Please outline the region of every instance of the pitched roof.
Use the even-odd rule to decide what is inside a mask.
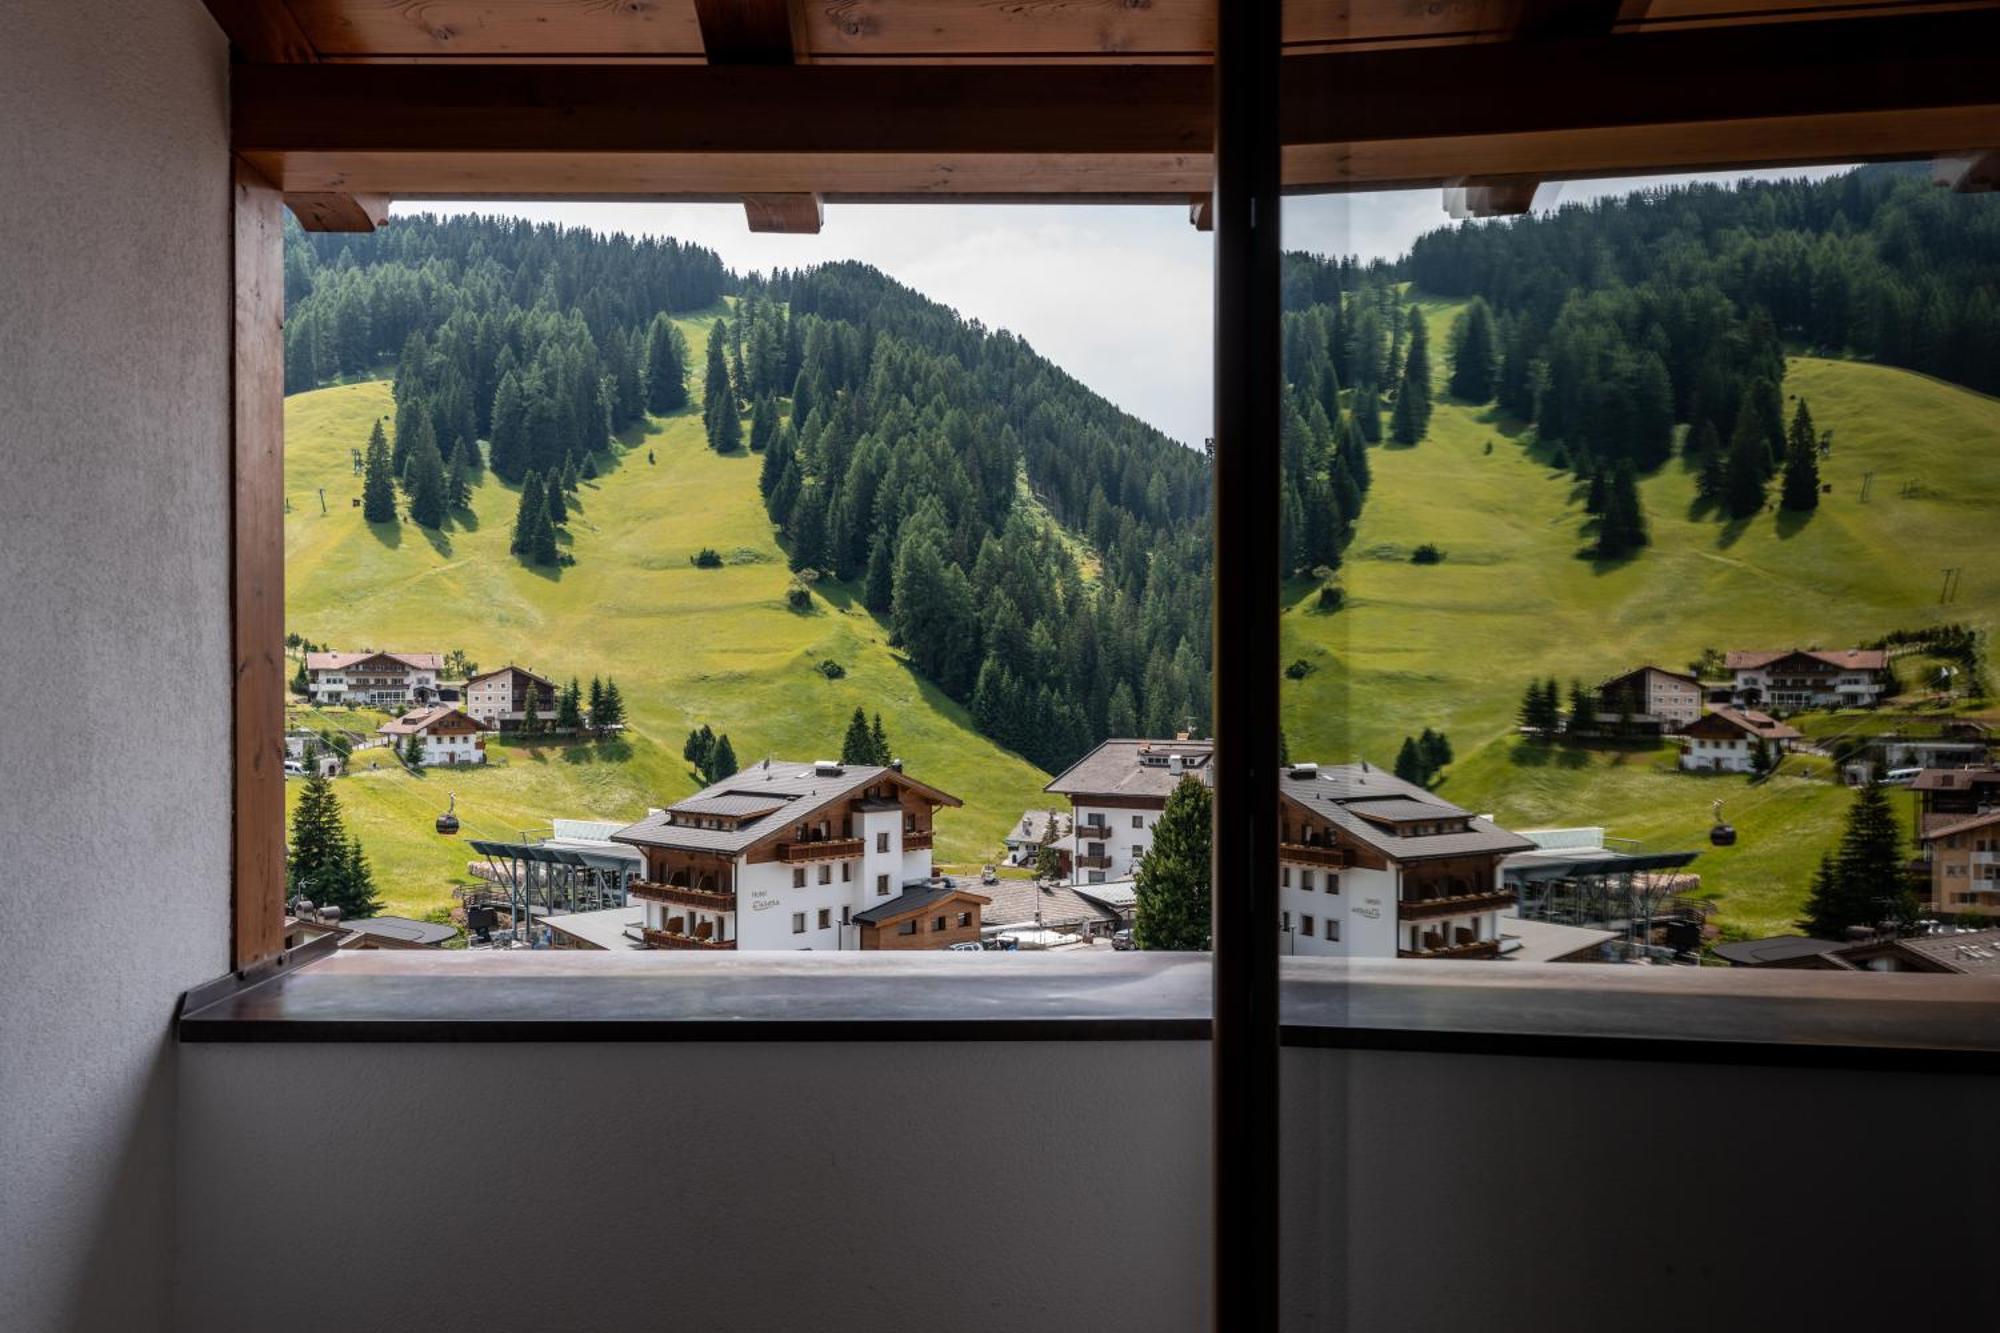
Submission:
[[[1950,972],[2000,975],[2000,928],[1950,934],[1906,937],[1896,941],[1896,947]]]
[[[1043,836],[1051,812],[1046,810],[1029,810],[1024,812],[1020,820],[1012,826],[1005,837],[1005,841],[1039,843]],[[1071,816],[1061,811],[1055,811],[1056,835],[1058,839],[1069,836],[1072,830],[1073,821]]]
[[[1798,730],[1759,711],[1718,705],[1683,729],[1682,734],[1701,734],[1701,729],[1712,720],[1761,739],[1774,740],[1800,739],[1803,735]]]
[[[985,896],[960,887],[948,880],[933,880],[907,888],[898,896],[854,915],[854,921],[875,925],[882,925],[916,913],[934,905],[954,899],[967,899],[984,905],[992,901]]]
[[[1044,790],[1070,796],[1102,795],[1163,801],[1185,776],[1194,776],[1206,783],[1212,782],[1212,740],[1180,740],[1110,739],[1102,743],[1048,783]],[[1168,760],[1178,753],[1184,760],[1184,773],[1173,773]]]
[[[678,804],[621,829],[611,840],[624,843],[736,854],[787,826],[812,818],[816,813],[887,776],[940,805],[960,806],[961,800],[887,767],[868,765],[836,766],[831,773],[812,763],[767,759],[716,783]],[[709,829],[679,824],[674,815],[732,815],[740,821],[731,829]]]
[[[510,663],[506,666],[469,677],[465,683],[468,687],[479,682],[504,675],[515,674],[526,677],[542,685],[554,688],[555,682],[532,671]]]
[[[1700,682],[1695,676],[1685,672],[1672,670],[1648,663],[1631,669],[1603,681],[1598,687],[1600,691],[1611,688],[1635,677],[1642,677],[1645,673],[1653,672],[1694,685],[1699,686]]]
[[[451,715],[455,715],[467,722],[476,730],[487,730],[486,725],[450,704],[440,704],[412,712],[379,726],[377,730],[378,734],[401,735],[420,734]]]
[[[1780,660],[1794,656],[1808,657],[1833,667],[1846,670],[1884,670],[1889,656],[1885,650],[1856,649],[1825,651],[1792,648],[1781,650],[1745,650],[1727,652],[1724,665],[1731,671],[1760,669]]]
[[[981,892],[990,897],[990,904],[982,911],[982,924],[987,927],[1026,925],[1038,924],[1055,927],[1084,922],[1116,922],[1119,915],[1109,908],[1086,897],[1081,886],[1043,885],[1028,879],[1002,879],[998,884],[981,885]]]
[[[1911,783],[1912,790],[1922,791],[1967,791],[1979,786],[2000,786],[2000,769],[1986,768],[1942,769],[1925,768]]]
[[[1369,765],[1295,766],[1280,774],[1281,798],[1288,799],[1334,824],[1354,839],[1398,861],[1525,850],[1536,846],[1532,841],[1449,803],[1423,788]],[[1394,825],[1412,822],[1411,815],[1421,819],[1466,821],[1462,832],[1404,835]],[[1363,808],[1388,815],[1389,828],[1361,815]]]
[[[1763,939],[1734,941],[1716,945],[1713,950],[1716,956],[1735,964],[1751,966],[1825,954],[1841,947],[1841,942],[1797,935],[1783,935]]]
[[[412,670],[442,671],[443,667],[442,655],[436,653],[375,651],[349,652],[308,652],[304,661],[308,671],[340,670],[368,660],[380,657],[394,659]]]
[[[1947,815],[1945,819],[1952,822],[1940,822],[1934,825],[1927,820],[1926,825],[1920,834],[1920,840],[1928,841],[2000,823],[2000,809],[1968,816],[1960,815]]]

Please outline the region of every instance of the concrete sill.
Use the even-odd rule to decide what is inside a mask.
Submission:
[[[661,953],[379,951],[297,960],[269,975],[222,982],[187,996],[177,1027],[182,1042],[350,1041],[756,1041],[1207,1040],[1211,971],[1206,955],[1121,954]],[[2000,978],[1446,961],[1347,962],[1282,959],[1282,1043],[1291,1046],[1789,1065],[1947,1069],[2000,1073]]]

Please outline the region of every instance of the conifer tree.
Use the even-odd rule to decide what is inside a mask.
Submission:
[[[422,738],[413,732],[406,739],[402,749],[403,762],[414,769],[423,767],[425,761],[424,744]]]
[[[599,474],[594,459],[594,453],[587,453],[579,470],[580,481],[596,480]]]
[[[678,411],[688,404],[686,352],[685,338],[663,311],[655,316],[650,326],[646,344],[645,394],[647,410],[656,415],[664,415]]]
[[[427,426],[418,432],[418,438],[409,457],[406,472],[410,518],[420,526],[435,529],[441,528],[449,515],[448,479],[432,433]]]
[[[573,453],[566,452],[561,473],[561,489],[567,493],[574,494],[578,489],[578,474]]]
[[[1914,922],[1921,909],[1907,869],[1901,832],[1883,788],[1873,782],[1857,789],[1839,844],[1823,860],[1806,903],[1805,916],[1799,925],[1811,936],[1838,939],[1852,926],[1874,926],[1884,921]]]
[[[1598,559],[1615,559],[1647,545],[1649,538],[1632,465],[1629,460],[1620,459],[1605,489],[1603,510],[1599,523],[1595,552]]]
[[[1454,396],[1472,403],[1485,403],[1493,397],[1498,358],[1497,338],[1492,313],[1483,298],[1475,296],[1453,331],[1452,367],[1449,388]]]
[[[1426,728],[1419,738],[1419,746],[1424,758],[1427,779],[1436,777],[1454,758],[1453,750],[1445,733]]]
[[[510,368],[500,378],[493,402],[489,435],[492,469],[497,476],[508,481],[520,480],[531,469],[526,431],[526,401],[518,375]]]
[[[530,470],[522,484],[509,552],[516,555],[529,555],[533,550],[538,520],[545,512],[542,486],[538,474]]]
[[[1570,688],[1569,728],[1571,732],[1592,732],[1597,724],[1597,702],[1594,692],[1585,688],[1579,680],[1573,679]]]
[[[625,718],[621,694],[614,678],[607,676],[598,708],[593,715],[593,725],[599,732],[624,724]],[[735,772],[733,762],[730,771]],[[718,741],[717,750],[722,748]]]
[[[539,691],[531,688],[528,692],[524,707],[521,728],[522,733],[530,736],[539,734],[543,728],[539,708]]]
[[[1732,518],[1747,518],[1761,511],[1766,501],[1765,487],[1768,463],[1768,447],[1755,413],[1748,409],[1749,391],[1745,390],[1746,407],[1739,412],[1723,471],[1722,505]]]
[[[726,321],[719,318],[712,327],[707,342],[707,354],[704,381],[704,411],[710,422],[711,438],[714,432],[713,419],[724,409],[733,417],[738,409],[735,391],[725,357],[725,347],[729,338]]]
[[[1152,847],[1141,860],[1136,876],[1133,940],[1143,950],[1206,951],[1211,943],[1210,825],[1211,791],[1195,777],[1185,777],[1173,790],[1154,829]]]
[[[318,900],[320,906],[335,906],[340,908],[343,920],[363,919],[374,916],[381,910],[382,902],[375,889],[371,870],[359,837],[351,836],[346,845],[334,892]]]
[[[305,662],[302,654],[297,670],[292,679],[290,687],[293,693],[302,697],[308,695],[310,691],[310,681]]]
[[[1138,734],[1137,708],[1130,683],[1121,679],[1114,687],[1107,706],[1106,717],[1106,736],[1116,738],[1135,738]]]
[[[474,451],[468,445],[465,437],[459,436],[455,441],[452,453],[447,466],[445,488],[447,506],[453,509],[467,509],[471,507],[472,493],[472,468],[471,455]]]
[[[1052,885],[1061,878],[1061,855],[1058,843],[1059,813],[1052,808],[1046,812],[1042,835],[1038,842],[1034,866],[1034,879],[1045,885]]]
[[[419,410],[410,425],[406,439],[400,427],[392,462],[395,470],[406,492],[414,495],[415,477],[413,469],[417,464],[417,460],[428,455],[438,460],[438,482],[441,490],[443,467],[435,430],[428,412]]]
[[[1399,390],[1391,415],[1389,428],[1391,438],[1397,443],[1411,446],[1422,438],[1421,412],[1418,397],[1407,380]]]
[[[568,517],[568,503],[560,473],[552,473],[544,488],[544,502],[551,524],[557,526],[565,525]]]
[[[573,734],[581,730],[583,726],[580,685],[576,677],[572,677],[571,681],[559,692],[557,708],[556,725],[562,731]]]
[[[339,804],[329,780],[316,773],[308,775],[299,801],[292,814],[288,844],[287,897],[307,897],[317,906],[332,903],[347,908],[340,900],[345,887],[348,844]]]
[[[1817,509],[1820,497],[1820,479],[1817,465],[1818,441],[1806,402],[1801,396],[1789,431],[1780,502],[1782,509],[1803,513]]]
[[[779,424],[779,416],[776,402],[768,393],[757,398],[753,406],[751,426],[747,445],[752,452],[761,452],[767,449],[775,435]]]
[[[840,751],[840,762],[845,765],[866,765],[874,762],[874,751],[864,710],[857,705],[852,715]]]
[[[390,451],[381,423],[378,419],[373,425],[367,447],[364,467],[363,516],[368,523],[394,523],[397,518],[394,484]]]
[[[533,563],[539,566],[554,567],[560,563],[560,554],[555,525],[551,511],[551,500],[560,505],[560,489],[557,485],[545,488],[543,505],[534,523],[530,554]]]
[[[713,753],[715,740],[714,734],[706,723],[700,727],[691,729],[684,745],[683,757],[689,761],[706,783],[709,763]],[[595,694],[601,696],[601,690]]]
[[[873,754],[872,762],[877,765],[886,766],[892,762],[893,756],[880,713],[874,714],[870,737]]]
[[[711,761],[710,782],[719,782],[738,773],[738,763],[734,750],[727,733],[723,733],[717,739]]]
[[[1412,305],[1408,308],[1409,346],[1398,393],[1399,403],[1407,391],[1415,390],[1413,406],[1418,439],[1427,431],[1432,411],[1432,372],[1428,354],[1427,322],[1418,306]]]
[[[603,707],[604,694],[602,680],[594,675],[588,693],[588,707],[592,723],[594,726]],[[712,733],[708,733],[705,725],[702,732],[709,734],[709,748],[712,748]]]
[[[1415,739],[1406,735],[1397,756],[1394,766],[1394,775],[1403,781],[1417,785],[1425,785],[1425,768],[1422,754]]]

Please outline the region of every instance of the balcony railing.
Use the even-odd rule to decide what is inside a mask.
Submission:
[[[733,951],[738,947],[735,940],[721,941],[651,928],[643,928],[642,935],[648,948],[667,950],[716,950]]]
[[[716,912],[733,912],[737,909],[735,891],[706,889],[640,880],[628,882],[628,891],[631,895],[651,900]]]
[[[1077,858],[1079,865],[1088,869],[1109,869],[1112,864],[1112,857],[1105,854],[1086,854]]]
[[[1280,842],[1280,861],[1306,865],[1345,868],[1350,864],[1349,853],[1343,848],[1292,842]]]
[[[1076,825],[1076,831],[1077,835],[1087,838],[1097,839],[1101,840],[1109,836],[1109,827],[1107,823],[1096,821],[1090,821]]]
[[[1463,912],[1493,910],[1513,905],[1519,897],[1513,890],[1489,890],[1481,892],[1444,897],[1405,899],[1398,902],[1398,917],[1405,920],[1417,920]]]
[[[934,843],[934,830],[920,830],[918,831],[905,831],[902,836],[902,846],[905,851],[924,850],[932,850]]]
[[[864,844],[861,838],[841,838],[807,842],[788,842],[778,844],[777,857],[779,861],[793,864],[858,857],[863,854]]]

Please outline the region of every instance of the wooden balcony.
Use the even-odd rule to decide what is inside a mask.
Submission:
[[[1082,867],[1088,869],[1109,869],[1112,864],[1112,857],[1106,854],[1086,854],[1077,858],[1078,864]]]
[[[1110,830],[1108,824],[1100,822],[1088,822],[1077,825],[1075,831],[1076,835],[1086,839],[1103,840],[1109,837]]]
[[[1498,956],[1500,939],[1471,941],[1453,945],[1445,945],[1413,951],[1406,949],[1398,949],[1398,957],[1406,959],[1461,959],[1494,958]]]
[[[667,950],[685,950],[734,951],[737,947],[735,940],[721,941],[651,928],[643,928],[642,933],[647,948]]]
[[[736,909],[736,895],[734,891],[706,889],[634,879],[627,885],[630,895],[654,901],[715,912],[733,913]]]
[[[1503,909],[1516,903],[1518,895],[1513,890],[1493,890],[1477,893],[1435,898],[1405,899],[1398,901],[1398,917],[1404,920],[1419,920],[1465,912],[1477,912]]]
[[[921,830],[919,831],[905,831],[902,835],[902,846],[904,851],[931,850],[934,845],[934,830]]]
[[[777,844],[777,859],[782,862],[794,864],[861,857],[864,851],[863,839],[858,838],[841,838],[809,842],[789,842]]]
[[[1345,868],[1351,864],[1349,853],[1343,848],[1293,842],[1280,842],[1280,862],[1334,868]]]

